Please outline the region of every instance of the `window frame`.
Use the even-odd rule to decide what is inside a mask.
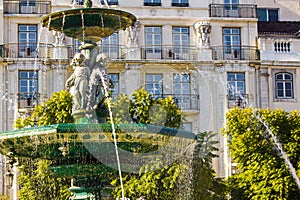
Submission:
[[[172,28],[172,41],[174,54],[175,59],[185,58],[185,59],[189,57],[189,52],[190,36],[190,32],[189,27],[183,27],[175,26],[173,27]],[[176,31],[177,28],[180,31]],[[186,32],[184,31],[185,29],[186,31]]]
[[[161,0],[144,0],[144,6],[161,6],[162,4],[161,5]]]
[[[19,70],[18,73],[18,107],[21,108],[30,108],[34,107],[35,104],[37,104],[39,97],[39,92],[38,76],[38,72],[34,70]],[[21,85],[24,83],[22,83],[24,80],[25,85]],[[23,88],[27,89],[25,90],[27,91],[23,91]],[[25,73],[26,75],[21,75]],[[20,103],[23,102],[22,104]],[[25,103],[26,105],[23,104]]]
[[[245,97],[246,93],[246,81],[245,72],[227,72],[227,85],[226,83],[227,88],[227,92],[228,98],[229,100],[233,100],[240,96]],[[234,79],[230,79],[229,76],[229,75],[233,75],[234,77]],[[241,85],[240,87],[239,83],[242,83],[242,91],[240,91]],[[233,85],[233,87],[230,86]],[[241,77],[243,78],[240,78]],[[232,83],[234,84],[231,84]]]
[[[274,22],[279,21],[279,8],[257,8],[257,15],[258,21],[269,22],[269,21],[273,21]],[[270,20],[270,16],[269,12],[271,11],[276,11],[277,13],[277,19],[275,20]],[[261,15],[263,14],[267,16],[263,16],[264,18],[262,19]],[[265,11],[265,13],[262,13],[262,11]]]
[[[102,48],[102,53],[104,53],[110,57],[108,58],[113,58],[118,59],[119,57],[119,34],[120,33],[116,32],[111,35],[102,39],[102,45],[101,50]]]
[[[222,30],[222,37],[223,49],[223,53],[224,59],[228,59],[227,57],[229,56],[229,59],[237,60],[240,60],[241,58],[241,28],[239,27],[223,27]],[[228,29],[228,33],[227,31]]]
[[[108,77],[113,84],[113,88],[110,89],[112,97],[118,96],[120,93],[119,89],[120,87],[119,88],[120,84],[120,74],[118,73],[108,73]],[[112,78],[112,76],[116,76],[118,78],[114,79]]]
[[[172,0],[171,6],[178,7],[189,7],[189,1],[187,0]]]
[[[163,74],[150,73],[146,73],[145,76],[145,89],[148,93],[152,94],[155,99],[164,97],[163,96]],[[152,76],[151,80],[148,80],[149,75],[150,76]],[[152,85],[152,88],[150,89],[147,88],[149,87],[147,86]],[[154,91],[158,88],[159,89],[158,92],[156,92]],[[158,77],[160,76],[160,78],[158,79],[155,78]]]
[[[284,99],[294,99],[294,82],[294,78],[293,73],[287,72],[277,72],[273,75],[275,75],[275,99],[279,100]],[[279,96],[279,90],[281,90],[282,90],[282,96]],[[283,78],[281,79],[276,78],[280,75],[282,75]],[[282,84],[282,89],[280,87],[280,89],[278,88],[278,84]],[[291,79],[287,79],[285,78],[287,75],[291,77]],[[287,91],[290,90],[291,95],[287,95]],[[290,84],[290,89],[287,89],[287,84]]]
[[[107,0],[107,4],[110,5],[119,5],[119,4],[118,0]],[[104,0],[101,0],[101,4],[103,5],[104,3],[105,5]]]
[[[190,110],[192,107],[191,88],[191,74],[183,73],[174,73],[173,76],[173,87],[175,103],[181,108],[185,110]],[[179,76],[179,80],[178,78],[175,78]],[[188,77],[186,78],[183,77]]]
[[[37,42],[38,40],[37,38],[38,28],[37,24],[18,24],[18,57],[35,57],[37,52],[36,50],[37,46]]]

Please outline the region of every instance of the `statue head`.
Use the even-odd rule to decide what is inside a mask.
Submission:
[[[100,53],[96,58],[96,62],[100,64],[101,67],[106,67],[107,63],[108,65],[108,58],[107,57],[104,53]]]
[[[86,56],[85,58],[84,54],[80,53],[76,53],[73,58],[71,62],[71,66],[72,66],[74,67],[83,65],[85,60],[86,60]]]

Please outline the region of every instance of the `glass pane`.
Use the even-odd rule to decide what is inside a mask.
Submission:
[[[292,90],[286,90],[286,97],[292,97]]]
[[[257,8],[258,17],[258,21],[267,21],[267,10],[263,8]]]
[[[277,83],[277,89],[279,90],[283,90],[283,83],[279,82],[281,83]]]
[[[285,83],[285,89],[287,90],[291,90],[292,86],[292,84],[290,83]]]
[[[237,74],[237,80],[244,80],[245,78],[244,79],[244,74]]]
[[[283,74],[281,73],[276,75],[276,80],[283,80]]]
[[[288,73],[284,74],[285,75],[284,78],[286,80],[292,80],[292,75],[290,74],[286,74]]]
[[[36,26],[28,26],[29,31],[36,31]]]
[[[283,90],[277,90],[277,96],[279,97],[283,97]]]
[[[269,20],[270,21],[278,21],[278,10],[268,10]]]

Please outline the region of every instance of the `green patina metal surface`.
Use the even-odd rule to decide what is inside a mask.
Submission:
[[[27,128],[0,133],[0,153],[6,155],[8,152],[13,151],[15,156],[31,157],[36,158],[42,158],[54,160],[59,159],[63,160],[62,150],[59,148],[67,144],[68,146],[67,152],[69,156],[76,157],[78,153],[86,155],[90,152],[105,151],[109,154],[113,154],[112,150],[109,148],[114,138],[112,132],[112,126],[109,124],[57,124],[48,126]],[[129,149],[134,152],[138,152],[133,148],[140,149],[142,146],[150,149],[154,147],[163,147],[169,145],[172,141],[172,146],[176,145],[180,146],[194,142],[194,134],[186,131],[156,126],[140,124],[117,124],[115,127],[117,141],[120,147],[124,147],[127,151]]]
[[[95,43],[105,37],[109,36],[118,30],[124,30],[128,27],[133,25],[136,21],[136,17],[130,13],[124,11],[112,9],[96,8],[82,8],[76,9],[65,10],[53,13],[50,14],[42,18],[41,22],[43,27],[47,27],[49,30],[53,30],[57,31],[62,32],[67,36],[89,43]]]

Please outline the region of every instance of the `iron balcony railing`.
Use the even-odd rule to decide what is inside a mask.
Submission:
[[[259,50],[254,46],[216,46],[212,47],[212,56],[213,60],[259,60],[260,58]]]
[[[256,5],[248,4],[210,4],[209,7],[210,17],[224,17],[243,18],[257,18],[257,12]]]
[[[108,58],[113,59],[125,59],[126,55],[126,49],[124,45],[102,45],[104,46],[100,46],[100,52],[105,54]],[[73,45],[69,45],[67,46],[68,54],[68,58],[73,58],[73,57],[76,53],[81,52],[78,50],[78,46]]]
[[[3,8],[4,14],[49,14],[51,11],[51,1],[43,1],[27,0],[29,1],[23,0],[19,0],[21,1],[4,1]]]
[[[177,106],[183,110],[199,110],[199,95],[195,94],[152,94],[153,98],[158,99],[158,98],[162,98],[163,99],[168,97],[171,96],[176,104],[177,104]]]
[[[248,106],[249,102],[249,95],[247,94],[228,94],[227,97],[227,101],[228,107],[229,109],[237,107],[242,108],[244,108]]]
[[[19,93],[17,94],[18,96],[18,107],[19,109],[32,108],[39,104],[40,93]]]
[[[53,45],[52,44],[36,43],[8,43],[4,45],[3,46],[3,53],[2,53],[4,58],[50,58],[50,52],[51,48]]]
[[[197,48],[194,46],[185,46],[177,45],[179,46],[173,45],[174,46],[159,45],[155,45],[151,46],[141,47],[141,55],[142,59],[159,59],[178,60],[196,60],[197,58]]]

